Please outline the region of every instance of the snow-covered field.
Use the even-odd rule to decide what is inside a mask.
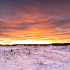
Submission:
[[[49,45],[51,46],[0,46],[0,70],[70,70],[70,45],[68,46],[53,46]]]

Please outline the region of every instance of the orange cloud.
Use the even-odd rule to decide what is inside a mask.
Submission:
[[[18,41],[21,40],[19,41],[28,40],[41,40],[45,41],[43,40],[54,42],[70,42],[70,17],[69,19],[70,15],[70,10],[69,8],[70,4],[69,4],[70,2],[62,1],[55,2],[53,1],[43,0],[45,1],[41,0],[28,0],[30,1],[25,0],[21,1],[22,0],[13,0],[15,1],[10,0],[12,1],[7,2],[9,1],[5,2],[6,1],[0,1],[1,4],[0,5],[1,6],[0,9],[0,40],[1,44],[2,42],[6,42],[7,39],[8,42],[7,43],[14,41]],[[5,41],[4,40],[5,38]]]

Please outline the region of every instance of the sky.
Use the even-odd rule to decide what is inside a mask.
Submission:
[[[8,44],[15,43],[15,44],[18,43],[16,44],[25,43],[70,43],[70,0],[0,0],[0,44],[6,44],[4,43]]]

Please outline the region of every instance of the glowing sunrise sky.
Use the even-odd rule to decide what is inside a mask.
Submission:
[[[14,44],[19,43],[19,44],[22,43],[62,43],[62,42],[66,43],[70,43],[70,0],[0,0],[0,44],[8,43],[6,44],[12,43],[16,43]]]

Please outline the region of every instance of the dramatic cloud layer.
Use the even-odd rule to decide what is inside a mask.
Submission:
[[[70,1],[68,0],[57,0],[59,1],[53,0],[0,0],[0,41],[1,43],[6,42],[17,41],[21,40],[19,41],[28,40],[38,40],[54,42],[70,42]]]

